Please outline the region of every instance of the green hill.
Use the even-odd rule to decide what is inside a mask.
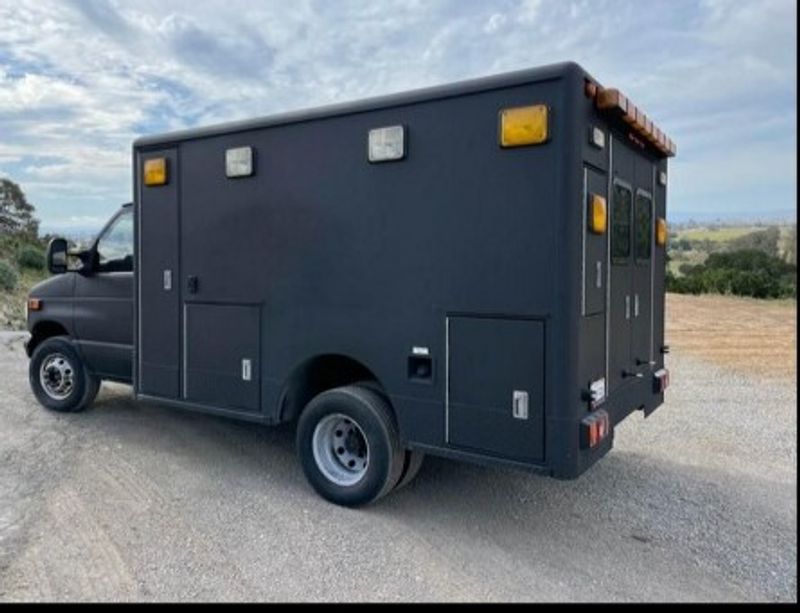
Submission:
[[[25,328],[26,300],[29,289],[34,285],[48,276],[44,261],[45,244],[39,238],[26,238],[7,234],[0,236],[0,329],[10,329],[17,330]]]

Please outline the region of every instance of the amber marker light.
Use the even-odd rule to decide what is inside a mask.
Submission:
[[[28,311],[40,311],[43,305],[41,300],[37,298],[28,298],[27,305]]]
[[[663,246],[666,245],[668,232],[667,231],[667,224],[665,219],[659,217],[656,222],[656,241],[659,246]]]
[[[164,185],[168,182],[167,165],[167,160],[164,158],[152,158],[154,159],[149,159],[144,162],[144,184],[147,186],[157,186]]]
[[[607,227],[607,212],[606,199],[602,196],[595,194],[591,194],[590,198],[589,227],[592,232],[596,234],[605,234]]]
[[[547,141],[549,136],[548,115],[548,109],[545,104],[505,109],[500,112],[500,145],[505,148],[512,147],[541,144]]]

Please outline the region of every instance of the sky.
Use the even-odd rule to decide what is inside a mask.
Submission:
[[[605,86],[618,87],[678,144],[678,156],[670,161],[668,207],[670,220],[793,218],[796,210],[797,119],[796,0],[213,0],[0,0],[0,175],[16,180],[36,207],[44,232],[96,231],[121,203],[131,200],[131,143],[138,136],[348,101],[569,60],[578,62]]]

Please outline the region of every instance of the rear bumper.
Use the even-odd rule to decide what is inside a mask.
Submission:
[[[657,391],[654,374],[649,374],[640,379],[633,379],[623,385],[615,391],[603,407],[609,413],[612,427],[615,426],[633,412],[641,409],[646,417],[662,405],[664,401],[664,391]]]
[[[606,437],[594,448],[588,448],[585,444],[583,433],[584,426],[582,422],[574,424],[575,434],[579,441],[579,445],[575,461],[563,463],[554,462],[553,476],[560,479],[575,479],[585,472],[612,449],[616,426],[627,417],[636,411],[642,411],[646,418],[664,403],[664,393],[656,383],[654,374],[650,373],[640,379],[632,379],[615,390],[597,409],[608,413],[609,431]]]

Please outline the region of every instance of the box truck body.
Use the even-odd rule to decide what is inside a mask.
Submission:
[[[356,385],[381,396],[403,449],[539,471],[558,478],[576,478],[612,447],[614,426],[636,409],[648,414],[662,404],[668,376],[664,367],[665,218],[667,158],[674,154],[674,144],[621,93],[603,87],[577,64],[566,63],[354,103],[138,139],[133,149],[135,242],[133,380],[136,396],[180,407],[270,424],[294,420],[323,391]],[[349,446],[346,457],[357,458],[367,447]]]

